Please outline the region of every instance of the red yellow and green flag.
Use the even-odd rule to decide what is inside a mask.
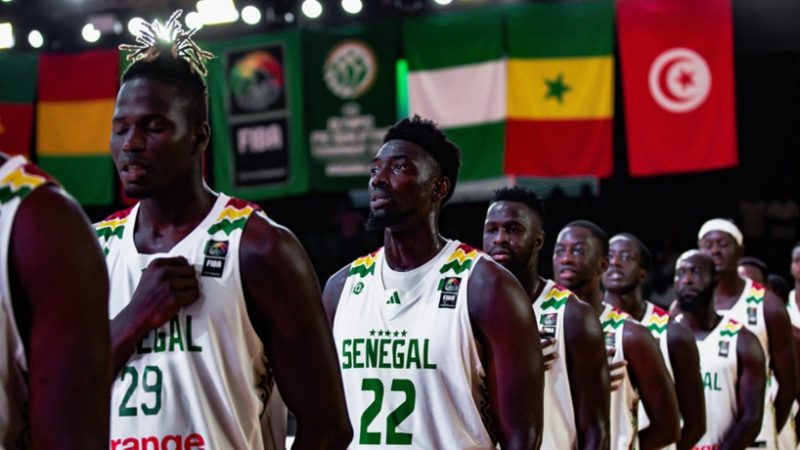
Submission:
[[[102,205],[112,203],[114,196],[113,166],[108,146],[119,75],[119,59],[117,50],[105,50],[73,54],[42,54],[40,58],[36,134],[39,165],[59,180],[66,189],[84,205]]]
[[[508,62],[505,173],[513,175],[542,176],[569,176],[590,175],[604,177],[611,176],[613,165],[612,138],[614,64],[613,55],[614,0],[592,0],[585,2],[557,2],[525,4],[509,8],[506,13]]]

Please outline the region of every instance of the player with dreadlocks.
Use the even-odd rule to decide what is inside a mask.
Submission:
[[[97,225],[97,233],[105,253],[111,283],[110,314],[115,381],[112,390],[110,448],[170,448],[263,449],[283,446],[261,424],[274,377],[286,402],[299,421],[294,448],[345,448],[351,436],[332,337],[322,307],[318,282],[305,251],[290,231],[270,220],[258,206],[212,191],[203,181],[202,162],[209,135],[204,62],[213,56],[199,48],[191,39],[194,30],[181,29],[178,11],[163,25],[153,21],[137,38],[138,45],[124,47],[133,63],[123,75],[112,122],[111,152],[126,194],[140,201],[135,207],[116,213]]]

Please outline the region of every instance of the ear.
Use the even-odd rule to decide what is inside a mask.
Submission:
[[[545,240],[545,233],[543,230],[539,230],[538,234],[535,238],[534,245],[534,247],[538,253],[542,248]]]
[[[645,282],[648,276],[648,274],[646,270],[644,269],[640,269],[639,274],[637,278],[637,281],[641,284]]]
[[[194,128],[193,135],[193,151],[202,153],[206,148],[210,139],[210,127],[208,122],[204,121],[199,125]]]
[[[442,176],[435,178],[432,191],[433,195],[433,201],[443,201],[450,189],[451,184],[449,178]]]
[[[610,264],[608,255],[606,254],[601,256],[600,262],[600,266],[601,272],[602,273],[606,272]]]

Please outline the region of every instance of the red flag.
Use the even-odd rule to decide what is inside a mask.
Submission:
[[[735,120],[732,33],[732,10],[730,0],[618,0],[618,25],[630,173],[634,176],[642,176],[701,171],[732,167],[738,164]]]

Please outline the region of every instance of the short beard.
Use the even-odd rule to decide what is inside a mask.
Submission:
[[[365,227],[367,231],[382,231],[387,228],[397,225],[413,215],[413,212],[397,212],[399,213],[376,215],[371,210],[365,223]]]
[[[703,291],[699,292],[695,297],[682,297],[677,294],[678,303],[681,310],[688,312],[698,312],[707,309],[710,303],[713,302],[713,298],[714,286],[712,285]]]

